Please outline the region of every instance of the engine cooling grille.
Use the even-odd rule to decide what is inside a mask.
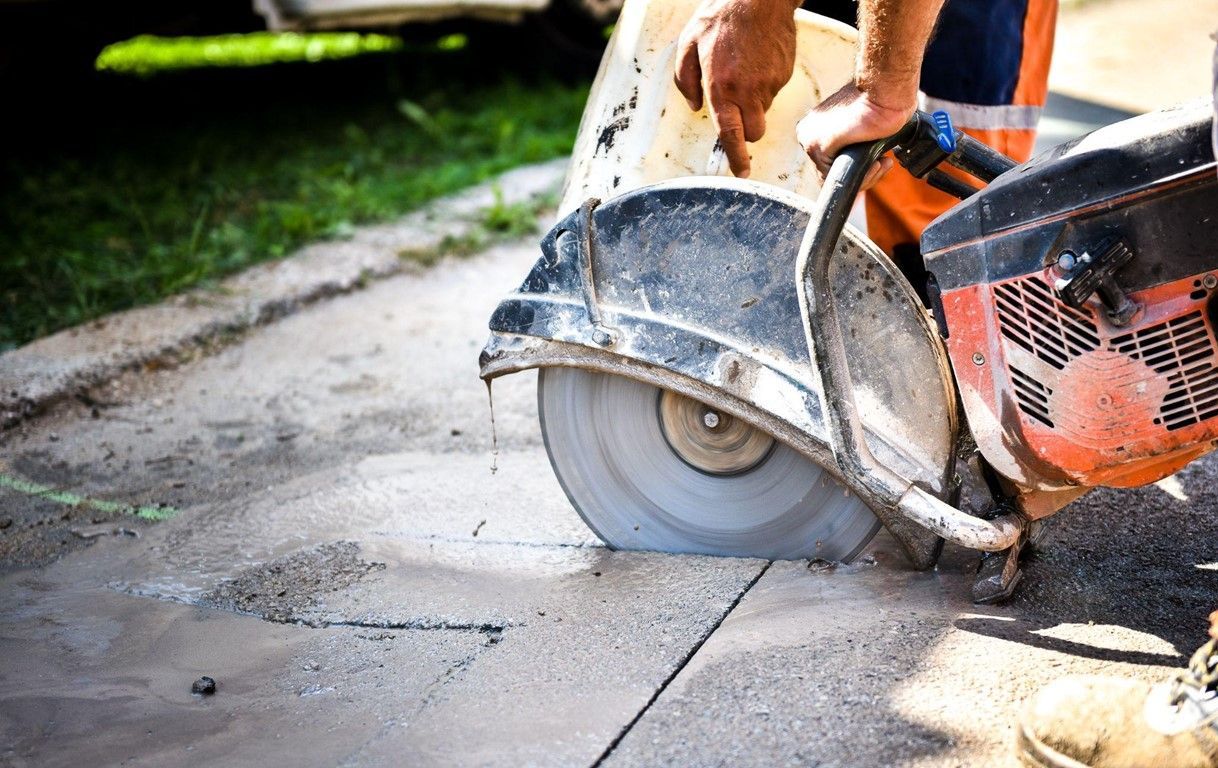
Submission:
[[[1054,391],[1064,387],[1067,395],[1078,388],[1069,383],[1071,377],[1115,376],[1112,387],[1140,386],[1137,379],[1130,380],[1120,360],[1134,360],[1144,365],[1142,381],[1156,380],[1167,385],[1153,388],[1162,402],[1147,402],[1146,427],[1175,431],[1218,416],[1218,344],[1201,305],[1186,313],[1131,331],[1110,335],[1111,327],[1098,325],[1092,315],[1065,305],[1042,275],[1031,275],[992,287],[1000,333],[1006,343],[1036,359],[1023,358],[1021,362],[1007,361],[1018,409],[1031,420],[1051,429],[1081,429],[1080,414],[1089,412],[1092,406],[1079,407],[1070,397],[1054,399]],[[1071,362],[1086,355],[1081,368]],[[1037,360],[1050,368],[1039,367]]]
[[[1054,391],[1018,368],[1010,366],[1015,390],[1020,409],[1024,413],[1048,427],[1054,427],[1054,423],[1049,414],[1049,399]]]
[[[996,285],[994,290],[1001,333],[1005,338],[1054,368],[1062,370],[1070,360],[1098,348],[1100,344],[1099,332],[1095,322],[1087,315],[1066,305],[1056,298],[1052,288],[1038,276],[1030,276],[1024,279]]]
[[[1143,362],[1159,374],[1165,374],[1170,385],[1156,421],[1170,431],[1189,426],[1218,415],[1218,369],[1215,365],[1214,347],[1202,313],[1196,311],[1151,327],[1113,337],[1110,343],[1113,349]]]

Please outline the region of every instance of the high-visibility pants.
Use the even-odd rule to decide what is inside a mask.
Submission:
[[[925,58],[921,74],[920,108],[928,111],[947,110],[957,128],[1020,162],[1030,158],[1036,135],[1036,127],[1047,96],[1047,82],[1059,0],[947,0]],[[868,235],[904,269],[920,292],[923,286],[913,274],[923,274],[917,244],[925,227],[959,200],[915,178],[898,165],[865,196]]]

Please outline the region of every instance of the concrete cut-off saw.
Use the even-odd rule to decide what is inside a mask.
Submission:
[[[1129,487],[1155,482],[1211,450],[1218,438],[1218,215],[1218,180],[1210,141],[1211,107],[1205,103],[1135,117],[1017,164],[951,127],[950,115],[918,113],[890,139],[845,149],[822,183],[794,136],[798,118],[851,78],[857,34],[848,26],[799,10],[796,71],[767,114],[768,134],[753,146],[751,179],[726,178],[709,115],[690,111],[670,80],[676,39],[696,0],[629,0],[620,17],[586,107],[556,225],[542,239],[540,257],[521,285],[495,309],[480,364],[482,378],[537,368],[541,429],[554,471],[578,513],[613,548],[787,559],[851,560],[884,526],[918,569],[934,566],[944,539],[985,553],[972,594],[981,603],[1008,598],[1018,583],[1020,553],[1044,519],[1096,486]],[[920,242],[928,278],[925,303],[901,269],[846,220],[869,167],[889,150],[909,172],[962,201],[928,227]],[[987,504],[961,508],[961,483],[986,490]]]

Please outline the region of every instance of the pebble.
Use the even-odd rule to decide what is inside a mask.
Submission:
[[[191,693],[206,696],[213,695],[216,691],[217,685],[215,680],[208,676],[202,676],[191,685]]]

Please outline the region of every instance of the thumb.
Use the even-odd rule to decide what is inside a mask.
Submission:
[[[678,55],[675,62],[674,79],[677,88],[685,98],[691,110],[696,111],[701,109],[703,102],[703,97],[701,79],[701,69],[697,44],[691,40],[679,46]]]

